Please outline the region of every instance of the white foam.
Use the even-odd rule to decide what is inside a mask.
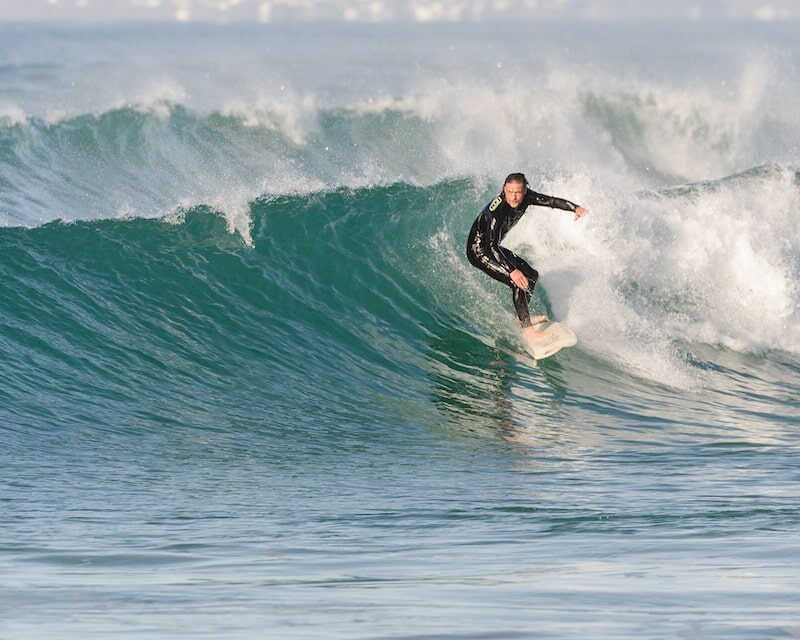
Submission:
[[[129,101],[121,100],[112,108],[129,107],[141,112],[153,114],[163,120],[168,119],[173,105],[184,104],[188,101],[188,94],[186,88],[179,83],[167,78],[152,82],[138,90]]]
[[[22,107],[12,103],[4,102],[0,102],[0,126],[4,127],[8,127],[25,124],[27,121],[27,117]]]
[[[780,140],[773,139],[770,129],[779,123],[786,134],[798,134],[796,118],[786,107],[797,97],[784,89],[785,66],[779,59],[756,54],[745,62],[732,82],[717,81],[712,84],[683,83],[679,85],[662,80],[603,77],[600,84],[590,83],[587,99],[587,116],[608,131],[610,143],[639,171],[662,175],[675,182],[689,181],[698,177],[724,176],[750,167],[757,157],[767,157],[777,148],[783,151]]]
[[[592,215],[575,222],[569,213],[534,207],[508,237],[509,245],[536,265],[557,317],[579,333],[582,345],[617,360],[653,379],[680,386],[691,385],[693,376],[680,355],[681,343],[704,342],[742,351],[776,349],[800,353],[800,289],[798,285],[800,238],[795,214],[800,206],[800,194],[793,170],[773,168],[665,194],[614,192],[583,174],[536,182],[541,191],[573,199],[590,207]]]
[[[656,185],[666,180],[674,184],[705,178],[720,177],[747,169],[763,159],[785,159],[790,140],[800,138],[800,126],[790,106],[797,101],[796,91],[786,86],[787,63],[777,55],[756,54],[747,58],[731,81],[679,82],[665,78],[624,75],[595,68],[587,69],[557,58],[548,59],[531,77],[520,78],[502,68],[482,71],[480,75],[455,69],[444,77],[420,75],[414,85],[399,93],[380,93],[358,98],[343,106],[356,114],[376,114],[394,111],[435,125],[430,143],[442,167],[438,179],[461,175],[490,176],[503,175],[513,168],[569,166],[586,167],[619,186]],[[783,131],[783,137],[776,137],[775,130]]]
[[[268,95],[261,93],[253,102],[231,101],[225,104],[220,111],[222,115],[240,119],[247,127],[263,127],[284,134],[296,145],[306,144],[308,134],[316,129],[319,112],[314,95],[309,93],[302,94],[284,85],[280,85],[278,92]]]
[[[224,215],[229,233],[239,233],[246,246],[253,247],[252,231],[252,221],[250,213],[250,203],[253,198],[251,193],[245,187],[235,191],[231,190],[227,193],[218,195],[206,203]]]
[[[357,114],[376,114],[395,111],[434,125],[426,147],[403,150],[434,161],[421,165],[427,172],[412,177],[412,181],[423,184],[466,175],[483,177],[505,175],[512,169],[546,165],[591,163],[607,175],[624,168],[617,155],[608,149],[603,133],[587,127],[580,99],[580,79],[559,68],[540,81],[521,82],[512,78],[479,79],[468,75],[452,73],[446,80],[439,78],[421,80],[413,90],[401,96],[380,95],[352,102],[345,107]]]

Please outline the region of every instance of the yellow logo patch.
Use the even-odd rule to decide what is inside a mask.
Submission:
[[[489,211],[492,212],[496,210],[501,203],[503,199],[499,196],[493,200],[490,204],[488,208]]]

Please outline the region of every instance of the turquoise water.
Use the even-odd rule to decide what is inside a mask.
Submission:
[[[779,638],[800,636],[797,596],[800,358],[797,114],[791,105],[796,44],[778,25],[738,26],[736,46],[712,27],[568,28],[578,45],[558,48],[558,33],[527,44],[483,39],[492,25],[252,28],[0,27],[0,358],[0,638],[172,637],[247,638]],[[508,292],[468,266],[462,250],[473,217],[496,192],[503,174],[522,168],[541,191],[580,201],[593,212],[579,222],[548,208],[531,211],[508,239],[542,274],[533,305],[574,327],[580,344],[536,365],[520,349]],[[515,56],[530,64],[532,81],[497,76]],[[687,51],[674,43],[687,30],[704,35]]]

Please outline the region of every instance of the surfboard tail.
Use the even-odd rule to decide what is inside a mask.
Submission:
[[[575,333],[563,324],[552,321],[547,321],[534,325],[535,334],[523,337],[523,345],[526,351],[538,360],[550,357],[562,349],[573,346],[577,343],[577,337]]]

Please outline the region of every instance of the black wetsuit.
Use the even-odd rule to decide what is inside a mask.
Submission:
[[[475,221],[470,232],[467,245],[467,256],[471,264],[485,272],[491,277],[511,287],[514,307],[523,327],[530,325],[529,303],[532,291],[538,278],[538,272],[514,253],[499,245],[503,238],[524,214],[528,206],[535,205],[561,209],[574,212],[579,206],[567,200],[537,193],[528,188],[518,208],[512,208],[501,194],[487,205]],[[525,290],[515,286],[509,275],[516,269],[520,270],[529,281],[529,289]]]

